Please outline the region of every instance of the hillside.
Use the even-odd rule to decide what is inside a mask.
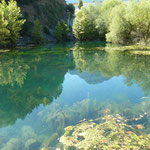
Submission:
[[[56,25],[58,20],[63,19],[65,18],[66,10],[66,1],[64,0],[21,0],[23,1],[18,0],[18,5],[20,6],[21,10],[21,11],[23,15],[26,20],[26,22],[23,27],[22,35],[27,36],[31,35],[32,30],[34,21],[37,17],[38,18],[40,22],[43,26],[43,29],[47,31],[47,32],[54,28]]]

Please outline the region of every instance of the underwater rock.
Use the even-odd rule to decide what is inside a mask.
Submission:
[[[37,136],[36,135],[34,131],[31,126],[26,126],[22,127],[22,134],[25,140],[32,139],[36,139]]]
[[[21,149],[20,145],[21,146],[20,140],[17,138],[13,138],[9,140],[6,144],[1,150],[20,150]]]

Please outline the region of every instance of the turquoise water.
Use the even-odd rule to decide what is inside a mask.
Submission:
[[[0,150],[32,150],[45,149],[52,150],[58,147],[62,150],[59,140],[60,136],[64,133],[64,127],[71,125],[76,125],[80,120],[87,119],[92,119],[103,116],[103,112],[108,109],[114,114],[119,114],[125,118],[130,120],[129,124],[142,124],[144,127],[143,132],[149,134],[150,134],[150,121],[149,112],[150,100],[149,96],[150,92],[150,56],[131,54],[127,52],[113,51],[111,46],[106,46],[105,43],[91,43],[87,43],[65,44],[48,45],[34,48],[25,48],[7,52],[1,52],[0,55]],[[139,118],[140,114],[144,116],[136,122],[133,118]]]

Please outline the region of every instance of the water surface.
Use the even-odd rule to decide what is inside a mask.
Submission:
[[[84,119],[92,119],[103,116],[105,110],[108,109],[114,114],[119,114],[127,119],[137,118],[145,113],[149,114],[139,120],[139,122],[134,121],[129,123],[136,124],[142,124],[144,128],[143,132],[150,134],[150,123],[149,112],[150,100],[149,96],[150,88],[150,56],[137,55],[126,52],[115,51],[111,49],[111,46],[106,46],[105,43],[92,42],[82,43],[71,44],[73,43],[63,44],[49,45],[33,48],[28,48],[18,49],[11,52],[6,52],[0,53],[0,150],[37,150],[45,147],[50,150],[56,149],[57,147],[61,147],[59,144],[59,138],[64,132],[64,127],[71,125],[75,125]]]

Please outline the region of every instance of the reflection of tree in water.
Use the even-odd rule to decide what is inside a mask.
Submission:
[[[81,78],[85,80],[88,84],[98,84],[103,82],[109,79],[109,78],[102,76],[100,72],[96,72],[88,74],[90,73],[86,72],[80,72],[77,70],[73,70],[68,72],[73,75],[77,75]]]
[[[106,51],[103,50],[98,48],[88,49],[83,47],[80,49],[79,47],[75,47],[73,52],[74,56],[75,63],[77,68],[78,69],[82,72],[94,73],[94,72],[98,71],[105,77],[112,78],[110,77],[116,76],[123,75],[125,79],[125,83],[130,87],[133,83],[137,83],[147,95],[150,89],[150,56],[136,55],[132,55],[131,53],[112,50],[111,51],[111,47],[106,47],[105,49]]]
[[[72,62],[72,58],[68,54],[60,55],[45,54],[47,55],[33,56],[24,57],[22,56],[14,58],[12,57],[10,61],[4,60],[0,62],[1,79],[0,82],[1,83],[0,90],[1,103],[0,104],[0,127],[12,124],[19,118],[24,119],[28,113],[31,113],[33,109],[41,104],[45,105],[49,104],[52,100],[60,95],[62,91],[62,84],[64,80],[64,76],[68,69],[69,69],[73,66]],[[66,61],[70,59],[70,62]]]
[[[28,71],[30,67],[26,64],[25,64],[23,59],[18,57],[16,58],[11,58],[5,57],[7,58],[0,57],[1,61],[0,59],[0,85],[8,85],[8,84],[12,86],[14,86],[14,84],[17,84],[21,86],[23,84],[26,77],[27,71]]]

